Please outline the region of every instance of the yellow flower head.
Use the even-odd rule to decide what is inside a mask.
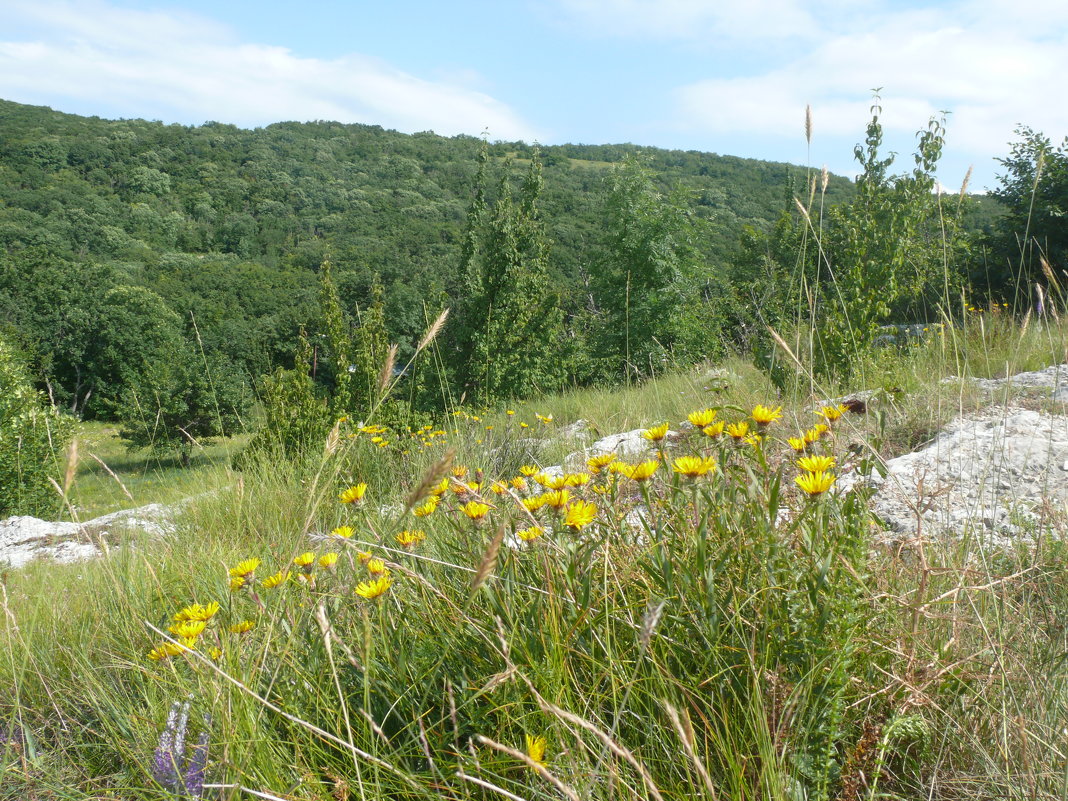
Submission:
[[[689,422],[698,429],[703,429],[713,423],[718,411],[708,408],[690,413],[687,418]]]
[[[517,537],[524,542],[532,542],[544,534],[544,529],[540,526],[532,526],[516,532]]]
[[[616,453],[607,453],[605,454],[595,455],[587,460],[587,467],[593,474],[598,474],[605,468],[617,459]]]
[[[805,451],[809,444],[803,437],[792,437],[787,440],[788,445],[797,453],[801,453]]]
[[[452,468],[451,474],[456,478],[460,479],[464,478],[468,472],[468,468],[463,465],[457,465]]]
[[[757,433],[752,433],[744,438],[743,442],[755,448],[759,448],[765,439],[765,436]]]
[[[288,571],[280,571],[273,575],[265,579],[261,582],[261,586],[266,589],[273,589],[287,582],[291,577],[291,572],[287,570]]]
[[[545,756],[546,752],[547,742],[545,736],[534,736],[526,733],[525,738],[526,752],[531,761],[541,766],[546,764]]]
[[[200,620],[188,620],[176,623],[168,628],[169,632],[179,639],[189,639],[194,640],[202,634],[206,626],[206,621]]]
[[[422,504],[413,509],[413,514],[417,517],[425,517],[430,515],[437,509],[439,502],[437,496],[433,496]]]
[[[660,462],[656,460],[649,460],[633,466],[623,474],[629,478],[637,482],[642,482],[650,478],[660,467]]]
[[[310,552],[305,552],[293,558],[293,564],[299,567],[306,568],[312,564],[315,560],[315,554],[309,551]]]
[[[392,578],[388,575],[382,575],[372,580],[361,582],[355,587],[354,592],[359,597],[370,600],[378,597],[384,594],[389,588],[392,582]]]
[[[797,465],[802,471],[813,472],[826,472],[835,466],[835,460],[833,457],[824,455],[809,455],[798,460]]]
[[[239,634],[246,633],[256,626],[254,621],[246,619],[234,624],[229,627],[230,633]]]
[[[209,621],[219,610],[221,605],[217,602],[212,602],[204,606],[197,604],[193,604],[184,608],[174,615],[174,622],[179,623],[185,621]]]
[[[370,551],[357,551],[357,557],[361,564],[365,564],[374,557]]]
[[[651,442],[661,442],[666,436],[669,429],[669,423],[664,423],[661,425],[644,430],[641,434],[642,437]]]
[[[746,421],[739,421],[741,422],[732,423],[726,426],[726,433],[737,441],[743,440],[749,434],[749,423]]]
[[[155,661],[160,661],[179,654],[189,649],[186,646],[169,642],[163,642],[148,653],[148,659]]]
[[[432,489],[430,493],[432,496],[440,498],[448,489],[450,484],[450,479],[447,477],[440,480],[438,484]]]
[[[493,494],[497,495],[501,495],[506,493],[508,488],[506,484],[500,480],[496,480],[492,482],[490,489]]]
[[[796,477],[795,480],[798,486],[807,494],[811,497],[815,497],[828,491],[833,485],[836,479],[834,475],[830,473],[820,472],[806,472]]]
[[[538,467],[533,465],[525,464],[519,468],[520,474],[526,477],[532,477],[536,475],[540,472]]]
[[[702,434],[710,438],[714,439],[722,435],[725,427],[725,423],[723,420],[716,422],[702,428]]]
[[[355,532],[353,527],[349,526],[340,526],[331,530],[331,536],[343,539],[348,539],[352,537]]]
[[[551,490],[541,496],[545,505],[557,510],[561,508],[567,504],[571,497],[570,491],[566,489]]]
[[[716,462],[714,458],[710,457],[683,456],[675,459],[673,463],[673,468],[674,472],[690,478],[695,478],[706,475],[707,473],[712,472],[716,469]]]
[[[238,576],[230,579],[229,586],[230,592],[236,592],[242,589],[246,583],[246,578]]]
[[[756,405],[752,411],[751,415],[754,421],[760,426],[766,426],[782,417],[782,406],[773,408],[762,405]]]
[[[520,491],[525,491],[527,488],[527,483],[525,479],[521,476],[517,476],[510,480],[510,486],[514,489]]]
[[[535,414],[536,419],[544,425],[550,424],[554,419],[552,414],[547,415],[543,415],[536,413]]]
[[[547,499],[546,494],[525,498],[521,501],[525,509],[530,512],[535,512],[545,506]]]
[[[367,489],[367,485],[364,481],[354,485],[346,489],[339,495],[339,499],[342,503],[351,504],[355,504],[359,502],[364,498]]]
[[[564,524],[571,528],[575,531],[579,531],[594,520],[597,514],[597,508],[593,503],[581,500],[577,500],[567,508],[564,519]]]
[[[827,423],[832,423],[840,419],[848,409],[845,405],[840,404],[835,406],[825,406],[815,413],[825,419]]]
[[[578,487],[583,486],[591,480],[592,477],[589,473],[582,472],[578,473],[571,473],[563,475],[564,485],[566,487]]]
[[[234,567],[229,570],[229,576],[236,578],[246,578],[254,573],[260,564],[260,560],[255,558],[250,558],[240,562]]]
[[[405,530],[396,535],[396,540],[401,546],[409,549],[413,548],[425,539],[426,535],[423,530]]]
[[[209,649],[209,655],[211,659],[216,661],[220,659],[223,653],[221,649],[214,646]]]
[[[372,558],[367,561],[366,566],[369,573],[373,575],[385,575],[389,573],[388,569],[386,568],[385,563],[382,559]]]
[[[320,566],[325,569],[332,569],[340,556],[335,552],[328,552],[320,556],[318,562]]]
[[[490,509],[488,504],[476,501],[470,501],[460,507],[460,511],[472,520],[479,521],[486,517]]]

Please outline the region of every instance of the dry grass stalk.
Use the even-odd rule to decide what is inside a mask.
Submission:
[[[63,496],[67,496],[75,478],[77,470],[79,457],[78,446],[78,441],[76,437],[71,440],[68,450],[66,466],[63,487]]]
[[[804,124],[806,143],[810,145],[811,143],[813,131],[813,119],[811,105],[806,103],[805,118],[805,124]]]
[[[553,714],[562,720],[590,732],[613,754],[629,763],[641,776],[651,796],[658,801],[664,800],[647,769],[632,752],[621,745],[591,722],[555,705],[538,695],[537,700],[543,711]]]
[[[105,471],[109,476],[115,480],[124,494],[130,501],[135,501],[132,495],[115,472],[111,470],[107,464],[97,456],[91,452],[89,452],[89,456],[95,460]]]
[[[567,798],[573,801],[580,801],[580,797],[574,789],[566,785],[543,766],[521,751],[511,748],[482,735],[476,735],[476,739],[482,744],[508,755],[526,764],[530,769],[535,771],[539,776],[547,781]]]
[[[451,309],[445,308],[439,315],[432,325],[428,329],[418,344],[416,349],[416,353],[420,352],[428,346],[440,333]]]
[[[963,180],[959,193],[959,200],[963,200],[966,194],[973,171],[973,165],[970,165]]]
[[[696,753],[694,746],[695,738],[691,723],[687,716],[684,726],[677,709],[670,702],[664,701],[663,705],[666,713],[672,725],[679,737],[685,751],[713,801],[718,797],[715,787],[705,765]]]
[[[798,199],[795,196],[795,203],[805,220],[811,224],[810,216],[808,211],[804,204]]]
[[[825,194],[827,190],[829,183],[829,170],[826,164],[822,166],[821,173],[821,194]]]
[[[405,502],[405,508],[410,509],[420,503],[441,480],[449,474],[455,457],[455,448],[449,448],[443,455],[424,475],[419,484],[408,496]]]
[[[395,365],[398,347],[395,343],[389,347],[387,355],[381,369],[378,379],[377,391],[380,395],[385,392],[390,383]]]
[[[336,452],[340,441],[340,421],[337,421],[329,432],[324,445],[324,458],[329,456]]]
[[[473,577],[471,591],[472,596],[483,585],[495,569],[500,550],[506,531],[506,526],[502,523],[497,529],[493,539],[486,550]]]

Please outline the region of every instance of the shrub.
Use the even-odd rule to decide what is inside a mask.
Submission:
[[[58,498],[48,479],[58,477],[63,453],[72,433],[73,425],[71,420],[60,415],[32,385],[26,370],[19,356],[9,344],[0,338],[0,516],[15,514],[42,514],[56,510]]]

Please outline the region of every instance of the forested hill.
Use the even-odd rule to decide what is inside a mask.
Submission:
[[[314,271],[328,254],[347,307],[364,298],[374,274],[384,283],[391,333],[408,338],[424,325],[421,301],[439,295],[445,275],[458,267],[460,237],[471,200],[480,138],[465,136],[448,138],[428,133],[408,135],[370,125],[284,122],[251,131],[213,122],[193,127],[138,120],[104,121],[0,100],[0,248],[9,252],[33,245],[70,260],[116,263],[125,271],[124,281],[144,284],[160,294],[182,315],[196,307],[209,319],[237,280],[249,291],[239,302],[258,309],[230,309],[240,330],[244,314],[277,317],[279,338],[287,338],[307,311],[296,308],[315,294]],[[592,261],[604,227],[603,177],[628,154],[639,153],[665,192],[680,186],[696,223],[693,245],[710,271],[722,270],[746,225],[767,228],[806,181],[803,167],[691,151],[672,151],[626,145],[560,145],[541,148],[544,171],[542,214],[552,246],[549,269],[566,287],[577,287],[582,269]],[[491,142],[490,195],[507,163],[517,177],[526,170],[529,144]],[[832,202],[852,194],[852,182],[832,176],[827,199]],[[256,348],[274,348],[259,333]]]

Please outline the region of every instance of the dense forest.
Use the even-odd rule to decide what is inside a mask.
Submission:
[[[0,332],[14,342],[55,402],[86,417],[162,416],[165,399],[181,398],[173,414],[190,426],[209,396],[229,398],[235,416],[271,371],[299,363],[327,393],[348,380],[337,367],[382,359],[386,342],[398,343],[397,363],[404,364],[428,324],[446,307],[453,311],[442,339],[445,394],[484,404],[571,384],[654,372],[661,366],[713,356],[754,326],[753,313],[785,286],[808,228],[794,198],[814,200],[831,223],[836,209],[858,209],[866,184],[801,167],[692,151],[671,151],[627,145],[535,145],[389,131],[376,126],[284,122],[251,131],[213,122],[194,127],[136,120],[103,121],[0,100]],[[994,228],[1001,211],[995,200],[956,203],[954,223],[974,238]],[[424,408],[443,396],[441,377],[433,389],[411,387],[410,402]],[[925,313],[920,290],[880,315]],[[207,434],[225,417],[214,403],[213,422],[200,428]],[[863,170],[879,167],[874,152]],[[960,274],[983,272],[974,262]]]

